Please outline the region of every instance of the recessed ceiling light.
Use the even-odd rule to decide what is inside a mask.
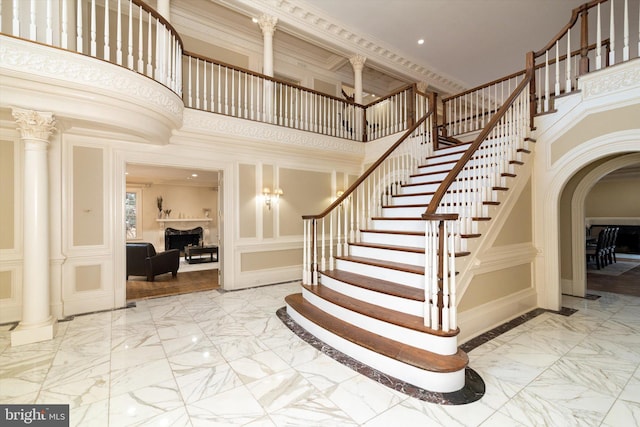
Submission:
[[[198,177],[198,174],[194,173],[190,176],[194,178]]]
[[[419,46],[420,45],[424,44],[424,39],[419,39],[418,42]]]
[[[258,23],[258,19],[254,17],[252,19],[253,24],[254,23]]]

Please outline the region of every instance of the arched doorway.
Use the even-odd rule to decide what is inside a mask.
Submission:
[[[586,293],[586,280],[584,235],[586,226],[585,221],[585,200],[589,192],[598,181],[608,174],[614,171],[624,167],[636,164],[640,164],[640,153],[635,153],[620,156],[606,162],[596,167],[587,174],[580,182],[573,193],[571,201],[571,222],[572,226],[571,235],[571,246],[573,273],[571,295],[580,296],[584,297]]]
[[[562,289],[561,283],[560,212],[560,202],[562,194],[569,180],[580,171],[597,160],[613,156],[617,156],[613,161],[626,155],[640,152],[640,129],[632,129],[599,136],[578,145],[553,164],[551,168],[541,171],[537,169],[538,178],[537,189],[539,206],[535,208],[537,229],[535,233],[535,243],[540,252],[536,260],[536,270],[535,281],[538,292],[539,305],[544,308],[556,310],[560,309]],[[623,166],[613,162],[603,170],[596,172],[588,180],[584,180],[582,205],[587,191],[595,183],[597,175],[604,176],[607,169],[614,170]],[[581,245],[583,244],[584,222],[584,206],[582,207],[582,225],[576,223],[570,235],[575,236],[580,233]],[[577,250],[571,256],[583,263],[584,248],[580,256]],[[582,286],[584,289],[584,266],[582,272]]]

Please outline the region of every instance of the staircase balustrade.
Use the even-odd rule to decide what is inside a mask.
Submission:
[[[348,246],[350,242],[360,242],[360,228],[367,228],[372,218],[381,215],[382,207],[390,204],[392,195],[397,194],[401,185],[409,182],[410,175],[416,173],[418,167],[433,151],[432,129],[434,125],[433,97],[427,106],[424,102],[419,102],[418,111],[427,110],[425,114],[390,147],[379,159],[324,211],[320,214],[303,216],[304,225],[303,258],[303,283],[314,285],[318,283],[318,271],[334,270],[336,256],[348,255]]]
[[[182,41],[175,29],[154,10],[139,0],[60,0],[17,1],[0,3],[0,33],[72,51],[114,63],[151,78],[166,86],[179,95],[182,93]]]

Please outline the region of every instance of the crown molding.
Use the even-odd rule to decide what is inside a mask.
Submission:
[[[427,82],[431,86],[445,93],[458,93],[465,90],[466,86],[453,78],[422,64],[414,58],[410,58],[397,51],[386,43],[373,37],[354,33],[343,23],[335,18],[324,13],[310,3],[300,0],[217,0],[218,3],[238,12],[248,15],[258,10],[262,13],[271,15],[278,18],[278,27],[302,39],[344,56],[349,57],[355,54],[363,55],[368,58],[368,66],[401,78]]]

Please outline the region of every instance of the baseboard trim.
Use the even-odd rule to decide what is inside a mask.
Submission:
[[[506,322],[531,310],[537,307],[537,294],[533,288],[529,288],[504,297],[458,314],[458,325],[461,332],[458,337],[459,343],[463,343]]]

